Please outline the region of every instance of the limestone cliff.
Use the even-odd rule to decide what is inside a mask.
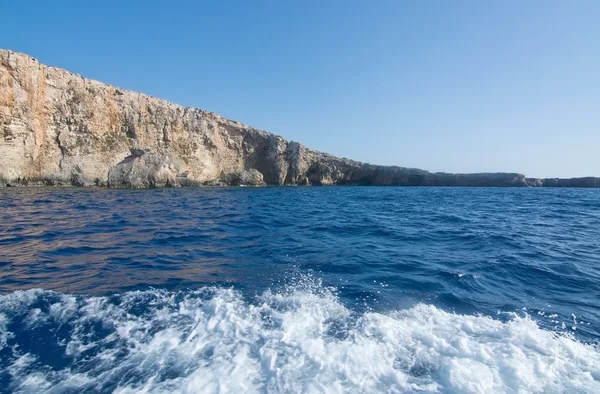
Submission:
[[[0,175],[5,181],[14,183],[71,184],[81,185],[106,184],[110,170],[130,155],[130,148],[138,148],[155,156],[147,160],[157,165],[156,160],[165,162],[160,174],[164,178],[172,178],[170,184],[177,185],[177,178],[184,179],[186,184],[198,184],[216,182],[229,176],[250,169],[259,170],[267,184],[305,183],[305,173],[322,155],[297,143],[289,143],[280,137],[199,109],[187,108],[159,99],[91,80],[58,68],[45,66],[32,57],[2,49],[0,56]],[[132,155],[129,162],[139,159]],[[130,166],[129,170],[135,170],[136,166]]]
[[[62,69],[43,65],[30,56],[0,49],[0,185],[57,185],[138,187],[213,185],[310,185],[354,184],[359,185],[445,185],[482,186],[525,186],[533,183],[520,174],[445,174],[398,167],[373,166],[311,150],[296,142],[289,142],[278,136],[200,109],[188,108],[146,95],[121,89],[74,74]]]

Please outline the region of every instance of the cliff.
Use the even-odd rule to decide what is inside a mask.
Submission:
[[[545,180],[529,180],[520,174],[457,174],[431,173],[423,170],[370,165],[312,150],[296,142],[289,142],[281,137],[200,109],[188,108],[146,95],[121,89],[74,74],[62,69],[43,65],[30,56],[0,49],[0,185],[58,185],[130,187],[221,185],[330,185],[334,184],[373,185],[506,186],[547,185]],[[600,186],[597,177],[584,183],[591,188]],[[564,185],[557,180],[555,185]]]

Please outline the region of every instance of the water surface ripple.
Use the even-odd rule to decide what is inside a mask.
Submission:
[[[0,383],[10,391],[33,392],[42,387],[51,392],[138,392],[211,392],[225,389],[264,392],[384,391],[499,392],[549,390],[587,392],[600,380],[597,346],[600,334],[600,190],[557,189],[350,187],[290,188],[171,189],[160,190],[0,189]],[[556,356],[544,369],[556,373],[543,382],[541,370],[532,370],[533,380],[512,375],[506,368],[526,368],[526,363],[501,366],[499,360],[490,367],[489,386],[475,386],[459,374],[484,361],[473,354],[447,354],[415,330],[414,322],[427,326],[447,341],[465,336],[463,347],[485,336],[488,357],[506,357],[489,344],[497,333],[499,347],[512,343],[527,356],[526,346],[551,346],[541,353]],[[208,341],[197,343],[199,325],[210,331],[211,318],[235,326],[238,318],[245,321],[231,333],[219,331],[230,347],[219,350],[245,356],[240,371],[230,371],[214,356],[220,345]],[[315,336],[326,351],[348,360],[340,365],[312,353],[302,345],[308,336],[295,341],[299,354],[281,346],[299,329],[300,319],[310,328],[325,331]],[[391,364],[366,370],[352,368],[354,345],[360,354],[378,349]],[[136,372],[116,371],[110,376],[100,360],[107,358],[127,366],[144,360],[150,364]],[[301,355],[307,359],[294,373],[303,374],[304,386],[281,362]],[[573,354],[561,359],[562,346],[584,346]],[[582,372],[579,385],[567,386],[567,376]],[[422,359],[417,342],[437,355]],[[170,346],[155,342],[164,337],[175,341]],[[155,349],[163,354],[156,360],[147,355]],[[558,370],[568,359],[575,369]],[[183,342],[203,351],[189,353]],[[459,331],[442,333],[447,323]],[[221,376],[235,376],[227,387]],[[530,344],[520,333],[533,332]],[[351,375],[362,374],[361,382],[352,382]],[[231,309],[223,313],[218,305],[229,305]],[[131,336],[123,335],[124,328],[131,326]],[[73,385],[59,385],[68,376]],[[144,358],[131,349],[144,349]],[[37,348],[28,344],[35,339],[40,342]],[[248,354],[239,349],[249,343]],[[461,368],[452,369],[459,357]],[[199,362],[207,369],[193,369]]]

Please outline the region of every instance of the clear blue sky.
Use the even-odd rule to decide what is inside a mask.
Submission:
[[[555,1],[549,0],[462,1],[424,0],[400,1],[270,0],[171,1],[43,1],[3,0],[0,4],[0,47],[28,53],[48,64],[62,67],[87,77],[191,106],[200,107],[300,142],[312,148],[371,163],[397,165],[449,172],[514,171],[533,176],[600,176],[600,0]]]

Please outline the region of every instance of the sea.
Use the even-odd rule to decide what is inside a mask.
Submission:
[[[68,188],[5,188],[0,191],[0,393],[600,393],[600,189],[381,187],[218,188],[131,190]]]

